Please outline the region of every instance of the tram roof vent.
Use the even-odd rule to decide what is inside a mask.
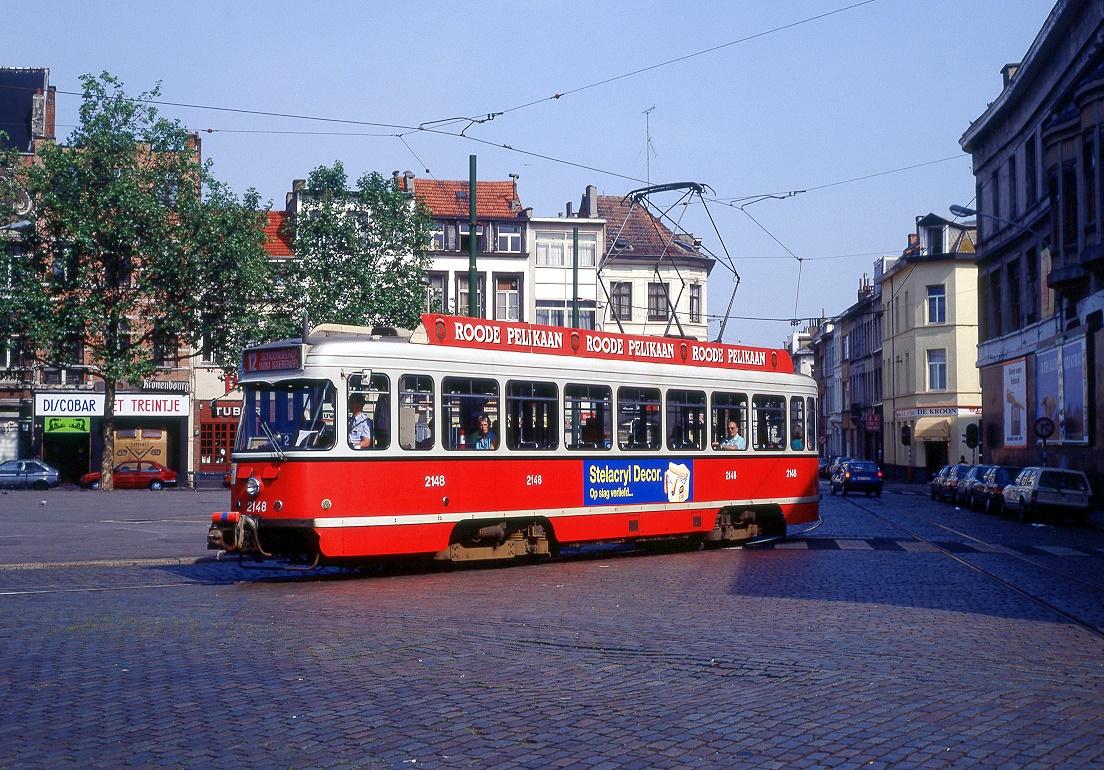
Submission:
[[[413,335],[411,331],[397,327],[382,326],[370,327],[335,324],[321,324],[313,328],[310,333],[310,337],[324,338],[341,337],[354,337],[384,339],[408,339]]]

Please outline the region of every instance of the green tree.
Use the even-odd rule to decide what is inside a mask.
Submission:
[[[83,75],[83,95],[78,124],[66,146],[48,145],[40,149],[38,162],[23,170],[24,182],[35,202],[36,229],[22,239],[22,253],[5,255],[11,288],[0,297],[0,336],[20,336],[39,364],[81,369],[104,382],[105,408],[101,489],[112,490],[114,398],[121,383],[138,381],[159,369],[157,357],[175,358],[182,344],[197,350],[202,346],[228,369],[234,367],[243,341],[256,342],[271,282],[262,229],[266,216],[253,189],[240,199],[210,174],[210,164],[201,162],[194,137],[177,122],[161,118],[150,102],[160,94],[158,88],[130,99],[116,77]]]
[[[360,325],[392,325],[410,328],[418,324],[425,299],[425,288],[421,281],[430,263],[428,248],[433,219],[425,205],[403,192],[395,180],[374,172],[364,174],[351,190],[343,164],[339,160],[331,167],[321,166],[311,171],[293,222],[294,277],[288,279],[302,290],[295,307],[299,315],[306,314],[311,323],[334,323]]]

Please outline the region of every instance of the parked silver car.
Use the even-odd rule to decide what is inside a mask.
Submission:
[[[1029,521],[1041,514],[1048,514],[1056,519],[1068,517],[1082,525],[1086,524],[1092,510],[1091,501],[1092,492],[1086,477],[1081,471],[1075,470],[1040,467],[1027,467],[1003,490],[1004,510],[1022,521]]]
[[[35,460],[12,460],[0,464],[0,488],[17,489],[31,488],[38,490],[45,490],[58,485],[59,481],[59,471],[46,463]]]

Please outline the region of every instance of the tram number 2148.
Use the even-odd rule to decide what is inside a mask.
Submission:
[[[446,479],[445,475],[425,475],[425,488],[442,487],[446,486]]]
[[[538,486],[542,485],[542,476],[539,474],[528,474],[526,477],[526,482],[527,486]]]

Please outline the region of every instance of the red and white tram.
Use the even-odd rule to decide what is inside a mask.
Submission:
[[[398,556],[429,555],[454,560],[553,554],[563,544],[679,538],[731,543],[784,534],[788,525],[818,523],[816,388],[812,379],[794,373],[786,351],[425,314],[413,334],[353,327],[319,326],[306,338],[246,350],[239,376],[245,400],[233,455],[231,510],[214,514],[208,547],[261,559],[271,557],[301,564],[355,565]]]

